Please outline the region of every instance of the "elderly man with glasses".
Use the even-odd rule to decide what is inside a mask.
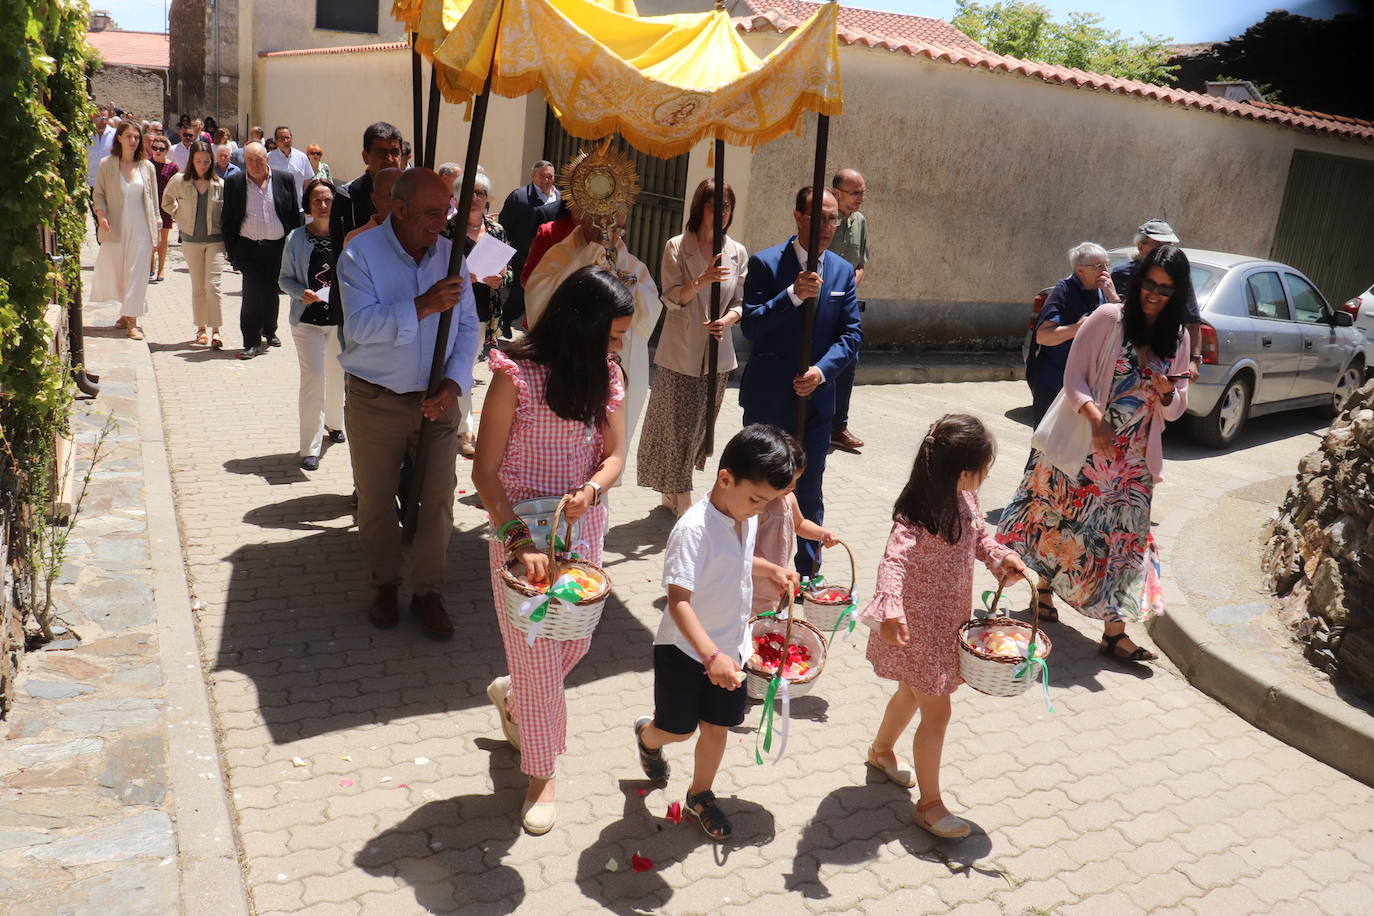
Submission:
[[[832,190],[837,200],[840,220],[829,249],[847,261],[855,268],[856,286],[862,286],[869,257],[867,244],[866,221],[861,209],[866,191],[866,184],[863,176],[856,170],[847,168],[839,171],[832,177]],[[831,445],[842,450],[857,453],[865,443],[848,429],[849,406],[857,368],[857,358],[836,380],[836,407],[832,427]],[[859,303],[860,313],[865,309],[862,298]]]
[[[741,380],[740,398],[745,424],[769,423],[794,433],[795,397],[807,398],[805,428],[801,443],[807,455],[807,467],[794,490],[804,517],[820,525],[824,522],[823,480],[835,409],[835,381],[855,359],[862,341],[855,271],[848,261],[829,249],[840,219],[837,198],[830,189],[823,189],[818,267],[816,272],[807,271],[807,244],[811,229],[812,187],[806,186],[797,193],[793,215],[798,232],[786,242],[755,254],[748,262],[741,329],[753,348]],[[817,542],[799,538],[795,567],[804,577],[816,574],[821,563]],[[806,299],[817,298],[807,369],[797,374]]]

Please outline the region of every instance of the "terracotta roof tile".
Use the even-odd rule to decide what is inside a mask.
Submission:
[[[874,40],[895,39],[897,43],[913,40],[923,41],[930,44],[987,53],[986,48],[945,21],[936,18],[894,13],[844,5],[839,8],[838,24],[842,39],[849,43],[857,43],[865,39]],[[803,0],[741,0],[736,10],[747,10],[757,17],[775,9],[785,18],[799,23],[805,21],[819,9],[822,4]]]
[[[330,47],[264,52],[259,52],[259,57],[269,58],[375,52],[401,50],[409,49],[409,44],[405,42],[385,42],[360,45]]]
[[[164,69],[169,69],[169,43],[167,34],[159,32],[145,32],[105,29],[86,32],[87,42],[98,51],[104,64],[130,67]]]
[[[1070,87],[1119,92],[1169,104],[1316,132],[1374,142],[1374,125],[1366,121],[1261,102],[1241,102],[1220,97],[996,54],[964,36],[944,21],[841,7],[839,39],[843,44],[860,46],[997,72],[1002,71]],[[742,6],[754,9],[767,7],[751,16],[735,17],[734,24],[742,32],[773,30],[784,34],[798,29],[819,5],[798,0],[742,0]],[[893,20],[922,20],[923,24],[906,27],[920,32],[906,37],[890,34],[876,34],[846,27],[845,13],[864,14],[864,18],[850,19],[850,26],[862,22],[874,28],[897,28]],[[925,24],[934,23],[944,27],[943,32]]]

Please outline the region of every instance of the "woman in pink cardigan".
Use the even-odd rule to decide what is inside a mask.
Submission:
[[[1179,248],[1166,246],[1155,249],[1144,261],[1122,305],[1103,304],[1086,319],[1074,339],[1064,375],[1064,405],[1052,407],[1041,428],[1055,434],[1038,440],[1042,448],[1033,451],[1023,482],[1001,516],[997,536],[1039,573],[1041,621],[1058,621],[1051,595],[1055,594],[1084,615],[1105,622],[1100,654],[1136,662],[1154,660],[1157,656],[1132,642],[1125,633],[1127,621],[1143,621],[1164,611],[1158,550],[1149,529],[1153,487],[1162,477],[1161,433],[1166,421],[1180,418],[1186,406],[1190,338],[1182,325],[1192,289],[1188,259]],[[1065,447],[1079,421],[1091,430],[1091,447],[1082,458]]]

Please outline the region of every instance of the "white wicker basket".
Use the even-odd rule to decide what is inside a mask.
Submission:
[[[819,601],[812,598],[810,592],[802,592],[802,612],[805,619],[813,624],[829,637],[833,638],[844,612],[853,602],[853,592],[856,582],[856,569],[855,560],[852,550],[842,541],[836,540],[838,544],[846,549],[851,567],[850,585],[845,589],[845,597],[837,601]]]
[[[561,642],[590,637],[596,629],[612,586],[611,579],[604,569],[582,559],[572,559],[566,554],[556,554],[551,540],[548,546],[550,583],[556,582],[562,571],[569,568],[579,568],[600,577],[603,585],[598,592],[571,605],[561,601],[551,601],[536,636]],[[522,633],[528,633],[532,625],[530,617],[520,613],[520,609],[527,599],[544,594],[545,589],[537,588],[516,577],[511,567],[521,565],[513,558],[500,572],[502,583],[503,611],[512,627]],[[555,508],[549,531],[556,531],[561,517],[565,525],[565,541],[570,544],[572,537],[572,523],[561,515],[570,498],[563,497]]]
[[[988,695],[1002,697],[1017,696],[1025,692],[1034,680],[1033,672],[1027,668],[1019,678],[1014,672],[1027,661],[1024,656],[993,655],[974,646],[971,641],[973,631],[992,626],[1029,630],[1029,641],[1037,646],[1036,657],[1042,659],[1048,656],[1052,648],[1051,640],[1041,632],[1038,625],[1039,611],[1038,604],[1032,603],[1032,623],[1028,624],[1008,617],[997,616],[997,608],[1004,588],[999,584],[987,618],[973,618],[961,625],[958,632],[960,655],[960,675],[969,686]],[[1034,599],[1036,582],[1027,575]]]
[[[800,618],[781,616],[751,617],[750,624],[750,646],[757,637],[766,633],[784,633],[789,644],[801,645],[809,650],[813,666],[800,677],[788,680],[790,696],[794,698],[808,695],[821,675],[827,657],[828,647],[826,637],[815,626]],[[773,676],[749,666],[747,659],[744,668],[746,675],[746,688],[750,697],[756,699],[764,698]],[[787,611],[791,612],[791,601],[789,596]]]

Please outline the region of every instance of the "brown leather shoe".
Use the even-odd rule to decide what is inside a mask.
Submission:
[[[397,626],[399,619],[399,612],[397,592],[398,588],[396,584],[378,586],[376,597],[368,609],[367,614],[369,621],[376,627],[382,629],[391,629]]]
[[[432,638],[442,640],[450,639],[454,631],[453,623],[447,612],[441,595],[436,592],[423,596],[412,596],[411,611],[420,618],[421,625],[426,634]]]
[[[846,451],[855,452],[864,447],[865,442],[852,434],[847,427],[832,432],[831,440],[831,444],[835,447]]]

